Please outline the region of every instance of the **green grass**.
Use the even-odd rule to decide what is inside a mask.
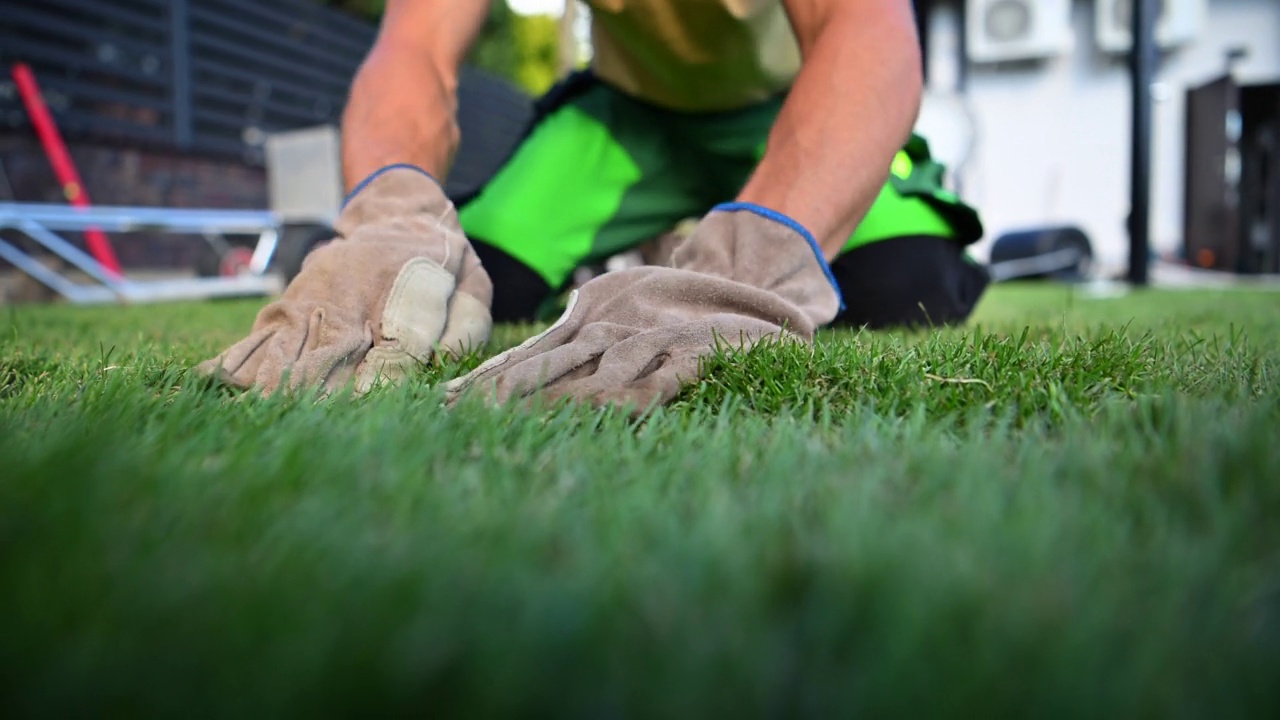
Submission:
[[[996,287],[970,327],[927,333],[827,333],[813,353],[772,346],[713,361],[709,377],[646,421],[573,407],[539,412],[464,405],[446,412],[433,382],[459,371],[455,366],[362,399],[238,398],[189,374],[188,367],[244,334],[258,302],[149,307],[0,309],[0,712],[9,715],[140,715],[837,716],[1275,716],[1280,706],[1280,293],[1154,292],[1092,300],[1062,287]],[[505,328],[495,345],[515,344],[529,328]]]

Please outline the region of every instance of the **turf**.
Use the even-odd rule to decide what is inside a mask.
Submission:
[[[191,375],[186,368],[243,334],[259,302],[124,308],[5,308],[0,319],[0,695],[4,714],[115,715],[819,716],[1276,716],[1280,693],[1280,293],[1155,291],[1099,300],[1061,286],[1002,286],[991,290],[970,327],[925,333],[826,333],[813,352],[774,346],[716,358],[706,379],[646,421],[586,409],[442,408],[435,382],[461,368],[438,368],[408,386],[357,398],[238,398]],[[494,347],[517,342],[530,328],[502,328]]]

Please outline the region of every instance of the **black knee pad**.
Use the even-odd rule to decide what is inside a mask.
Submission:
[[[962,247],[953,240],[934,236],[906,236],[874,242],[846,252],[830,264],[840,288],[847,308],[833,320],[832,325],[878,328],[894,327],[937,326],[960,323],[967,319],[990,280],[985,269],[965,257]]]
[[[480,240],[472,239],[471,244],[493,283],[494,294],[491,312],[494,323],[533,321],[540,306],[552,292],[551,287],[533,270],[503,251]]]

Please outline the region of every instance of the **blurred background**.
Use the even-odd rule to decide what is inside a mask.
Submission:
[[[67,186],[55,172],[10,68],[27,64],[92,203],[170,208],[279,209],[290,202],[271,186],[291,171],[288,150],[272,159],[271,138],[292,132],[337,125],[350,79],[373,39],[382,0],[0,0],[0,202],[66,202]],[[985,260],[996,237],[1053,225],[1080,229],[1092,245],[1094,275],[1122,273],[1128,260],[1131,133],[1130,0],[916,0],[927,71],[927,91],[919,128],[952,171],[950,182],[985,215],[988,237],[974,251]],[[1151,249],[1155,259],[1230,272],[1280,273],[1280,3],[1275,0],[1159,0],[1151,143]],[[463,79],[461,106],[464,144],[448,191],[458,196],[483,181],[527,125],[534,97],[570,69],[590,63],[589,10],[562,0],[497,0]],[[177,268],[198,262],[201,244],[159,234],[115,244],[119,260],[128,268]]]

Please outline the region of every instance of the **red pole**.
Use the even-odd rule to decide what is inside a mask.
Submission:
[[[44,102],[34,75],[26,63],[15,63],[12,68],[12,75],[32,123],[67,200],[75,207],[86,208],[90,206],[90,201],[81,181],[74,163],[58,130],[53,118]],[[99,228],[88,228],[84,233],[89,251],[110,275],[118,277],[122,274],[119,262],[107,237]]]

